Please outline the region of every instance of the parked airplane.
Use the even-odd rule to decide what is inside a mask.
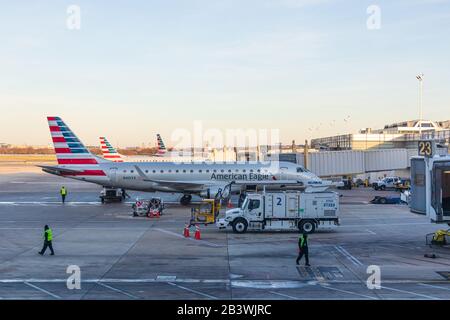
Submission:
[[[100,141],[100,145],[102,153],[102,158],[116,162],[172,162],[195,161],[204,161],[209,159],[202,159],[204,158],[182,155],[178,154],[174,152],[168,152],[162,140],[161,136],[157,133],[158,147],[158,152],[154,155],[138,155],[126,156],[119,153],[109,142],[106,137],[99,137]]]
[[[167,150],[163,141],[160,134],[158,132],[157,136],[158,150],[156,154],[156,156],[165,156],[167,154]]]
[[[114,147],[110,144],[106,137],[100,137],[100,144],[103,158],[115,162],[122,162],[124,161],[122,155],[118,153]]]
[[[251,163],[245,162],[220,163],[210,162],[114,162],[92,155],[83,144],[62,120],[58,117],[47,117],[58,163],[58,166],[40,166],[44,172],[97,184],[106,187],[152,192],[176,192],[183,193],[180,203],[184,205],[189,204],[193,195],[198,195],[203,198],[213,198],[218,194],[226,191],[236,193],[246,188],[261,185],[268,186],[273,189],[282,189],[288,185],[319,190],[324,190],[329,187],[330,183],[322,180],[312,173],[293,163],[283,162]]]

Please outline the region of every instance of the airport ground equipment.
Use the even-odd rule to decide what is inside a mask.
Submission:
[[[375,190],[381,190],[392,189],[396,189],[396,185],[402,180],[398,177],[386,177],[373,183],[372,186]]]
[[[400,198],[402,202],[408,204],[409,206],[411,199],[411,192],[410,190],[406,190],[402,192],[401,191]]]
[[[398,204],[402,203],[401,197],[397,196],[375,196],[374,199],[371,200],[370,203],[375,204]]]
[[[216,198],[217,199],[204,199],[198,206],[191,209],[191,214],[190,225],[202,224],[206,225],[215,223],[220,211],[221,206],[220,199]]]
[[[120,202],[123,200],[124,196],[122,189],[106,187],[104,187],[100,193],[99,199],[100,198],[102,203],[111,202]]]
[[[356,179],[354,182],[354,186],[357,187],[365,187],[366,185],[366,181],[360,178]]]
[[[312,233],[320,226],[328,226],[339,225],[339,194],[330,191],[316,192],[283,191],[285,192],[274,192],[248,193],[241,207],[226,211],[225,218],[219,219],[216,224],[221,229],[231,227],[235,233],[244,233],[248,230],[298,230],[305,233]]]
[[[143,217],[141,216],[154,217],[158,217],[163,214],[164,207],[164,203],[162,199],[158,197],[155,197],[150,199],[144,200],[137,200],[132,206],[133,212],[133,216],[138,216]]]
[[[395,190],[398,191],[403,192],[401,191],[409,190],[411,185],[410,179],[403,179],[403,178],[395,184]]]
[[[450,244],[450,229],[446,230],[440,229],[442,230],[437,230],[436,232],[432,233],[426,235],[426,244],[430,246],[435,245],[443,246],[446,245]]]
[[[369,187],[369,179],[366,178],[364,181],[363,185],[365,186],[363,187]]]
[[[346,190],[351,190],[352,188],[352,180],[348,179],[343,179],[339,185],[338,184],[337,189]]]

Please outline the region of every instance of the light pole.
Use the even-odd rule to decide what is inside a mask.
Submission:
[[[419,113],[419,134],[421,140],[422,128],[422,108],[423,84],[423,80],[424,74],[422,73],[416,76],[416,78],[419,83],[418,101]]]

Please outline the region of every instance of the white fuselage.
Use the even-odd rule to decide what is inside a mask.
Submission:
[[[104,173],[104,176],[68,176],[68,177],[98,184],[103,186],[142,191],[180,192],[198,194],[208,189],[220,188],[232,182],[249,185],[255,184],[272,183],[277,180],[284,181],[300,181],[305,187],[323,185],[323,181],[315,175],[296,164],[285,162],[244,163],[236,162],[226,162],[222,163],[204,162],[199,163],[155,162],[125,162],[121,163],[106,162],[97,164]],[[237,191],[241,189],[241,185],[235,185],[231,191]]]

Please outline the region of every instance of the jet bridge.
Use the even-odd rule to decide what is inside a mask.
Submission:
[[[411,163],[411,196],[410,207],[412,212],[420,213],[424,213],[430,218],[432,222],[441,223],[450,223],[450,155],[444,156],[434,155],[432,151],[423,156],[413,157]],[[431,145],[430,150],[434,149]]]

